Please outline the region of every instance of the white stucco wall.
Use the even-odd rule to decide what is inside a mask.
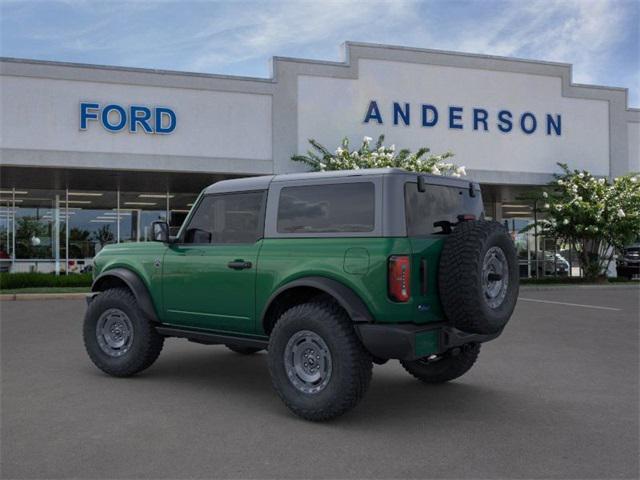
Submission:
[[[220,158],[270,160],[272,153],[271,112],[271,95],[129,85],[122,84],[1,76],[0,83],[2,110],[2,148],[11,149],[111,153]],[[84,132],[79,129],[81,101],[97,102],[103,106],[112,103],[126,107],[132,104],[148,106],[167,106],[176,112],[178,126],[171,135],[147,134],[143,132],[130,133],[126,130],[114,133],[105,130],[99,121],[92,121]]]
[[[456,154],[455,162],[471,169],[474,179],[484,183],[519,185],[544,184],[550,180],[559,160],[601,175],[619,175],[639,168],[640,110],[628,108],[626,89],[573,84],[570,65],[440,51],[349,42],[345,46],[345,63],[274,57],[272,79],[263,79],[0,58],[0,162],[3,166],[89,168],[173,172],[225,173],[237,175],[283,173],[305,169],[304,165],[289,161],[292,154],[308,150],[307,138],[314,138],[334,149],[346,134],[358,145],[365,134],[375,138],[381,133],[387,134],[386,143],[414,149],[427,145],[436,153],[451,150]],[[164,106],[175,110],[178,128],[170,135],[106,131],[98,121],[90,121],[87,131],[80,131],[80,105],[80,101],[122,105]],[[393,103],[410,104],[411,125],[393,124]],[[437,126],[422,127],[421,108],[424,103],[436,106],[440,115]],[[518,125],[521,113],[532,112],[538,121],[537,131],[527,136]],[[473,129],[473,108],[487,110],[489,131]],[[462,130],[451,129],[449,125],[449,106],[463,107]],[[498,112],[503,109],[512,113],[513,130],[505,134],[498,129]],[[375,100],[385,123],[363,122],[370,101]],[[562,134],[547,134],[547,114],[562,116]]]
[[[556,161],[564,161],[577,168],[585,168],[598,175],[609,175],[609,106],[607,101],[563,97],[561,93],[561,78],[547,76],[422,64],[360,59],[357,79],[330,78],[317,76],[300,76],[298,82],[298,152],[305,152],[308,148],[307,138],[314,138],[333,149],[346,131],[358,143],[365,134],[375,139],[381,132],[386,135],[386,143],[414,149],[426,145],[435,153],[451,150],[456,154],[455,162],[471,169],[516,172],[552,173],[557,171]],[[410,103],[411,125],[393,125],[393,102]],[[421,127],[421,107],[422,103],[435,105],[439,112],[439,123],[433,127]],[[473,131],[472,111],[473,107],[486,109],[489,113],[489,131]],[[533,112],[538,120],[538,129],[531,135],[524,134],[518,126],[520,113]],[[448,106],[463,106],[463,130],[451,130],[448,125]],[[546,113],[562,115],[562,136],[546,135]],[[509,133],[501,133],[496,126],[498,111],[505,109],[513,113],[513,130]],[[379,125],[374,121],[363,123],[370,100],[376,100],[385,124]]]
[[[640,172],[640,123],[634,122],[627,122],[628,140],[629,164],[629,170],[632,172]]]

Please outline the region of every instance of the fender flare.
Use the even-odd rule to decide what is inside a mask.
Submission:
[[[278,288],[269,298],[261,314],[260,321],[263,325],[267,313],[273,302],[279,295],[293,288],[300,287],[311,287],[320,290],[333,297],[346,312],[354,323],[373,323],[373,317],[363,300],[350,288],[343,284],[335,280],[329,278],[317,276],[311,276],[294,280]]]
[[[126,268],[116,268],[105,271],[96,277],[92,284],[91,292],[99,292],[105,290],[101,287],[108,278],[116,278],[124,282],[134,295],[139,308],[148,319],[154,322],[159,322],[153,301],[149,292],[146,286],[138,274]]]

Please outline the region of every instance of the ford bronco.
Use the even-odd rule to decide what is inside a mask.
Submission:
[[[485,220],[479,184],[463,179],[412,173],[398,169],[368,170],[277,175],[227,180],[212,184],[201,193],[176,237],[170,237],[167,223],[153,222],[153,243],[122,243],[104,248],[95,258],[94,279],[84,322],[84,344],[95,366],[113,376],[130,376],[150,367],[158,357],[167,337],[177,337],[204,344],[223,344],[236,353],[248,355],[265,349],[274,389],[291,411],[307,420],[328,420],[353,408],[368,390],[373,366],[396,358],[410,374],[427,383],[447,382],[466,373],[477,359],[481,344],[501,334],[515,307],[518,293],[518,264],[512,240],[500,223]]]

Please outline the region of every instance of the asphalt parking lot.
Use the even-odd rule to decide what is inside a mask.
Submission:
[[[615,288],[572,288],[522,291],[516,312],[502,337],[483,346],[477,366],[459,380],[442,386],[425,386],[406,374],[396,361],[375,367],[370,392],[356,410],[332,423],[316,424],[293,418],[271,389],[264,353],[245,358],[220,346],[207,347],[176,339],[168,340],[158,362],[136,378],[116,379],[102,374],[89,361],[82,347],[81,324],[85,304],[78,300],[14,301],[1,303],[1,430],[2,478],[327,478],[639,478],[639,289]]]

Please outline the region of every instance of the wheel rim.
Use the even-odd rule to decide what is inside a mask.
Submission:
[[[327,345],[319,335],[309,330],[304,330],[296,333],[290,338],[285,348],[284,359],[286,374],[293,386],[300,391],[309,394],[314,394],[323,390],[330,381],[332,370],[332,360],[330,351]]]
[[[485,255],[483,263],[482,274],[483,291],[485,300],[488,306],[493,309],[497,308],[503,303],[507,293],[509,280],[509,271],[507,258],[504,252],[500,247],[495,246],[488,249]]]
[[[99,346],[103,352],[112,357],[119,357],[123,355],[130,349],[133,339],[133,325],[127,314],[120,310],[115,308],[111,308],[102,313],[98,320],[96,327],[96,335]]]

